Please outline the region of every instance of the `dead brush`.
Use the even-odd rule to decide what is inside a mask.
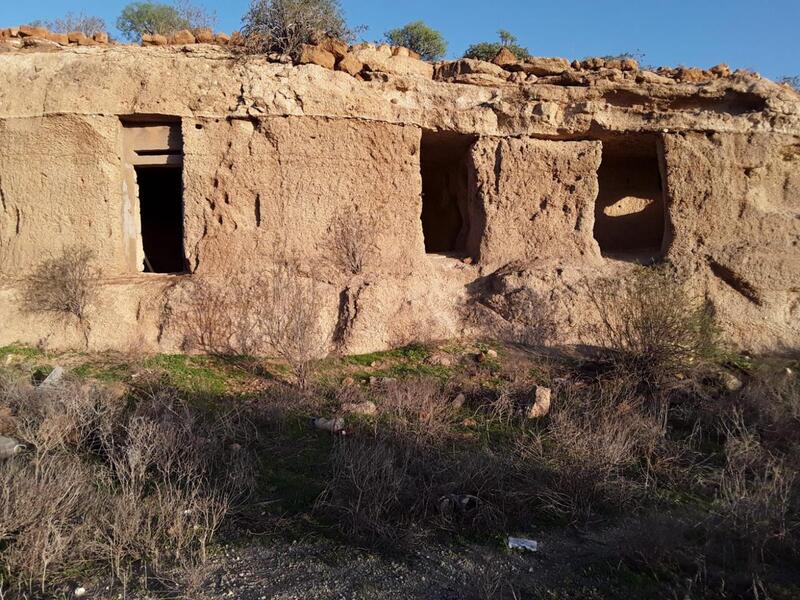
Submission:
[[[585,523],[598,513],[606,511],[612,512],[635,505],[643,498],[652,482],[650,467],[663,444],[664,432],[662,421],[646,412],[632,395],[619,394],[619,388],[603,391],[596,388],[572,389],[560,390],[547,422],[543,427],[521,435],[517,443],[520,473],[523,487],[531,500],[542,505],[549,513],[574,523]]]
[[[720,476],[714,507],[719,523],[717,531],[746,552],[748,567],[753,568],[762,561],[765,550],[772,544],[780,545],[788,539],[791,528],[790,519],[793,507],[793,496],[796,473],[764,448],[758,438],[749,428],[739,413],[735,413],[728,422],[725,449],[726,464]]]
[[[392,382],[385,387],[385,394],[380,405],[380,413],[386,420],[388,426],[398,432],[411,434],[419,439],[446,437],[452,430],[453,426],[458,420],[458,411],[453,405],[450,398],[452,394],[440,381],[430,378],[413,378]]]
[[[712,313],[708,306],[689,292],[686,282],[669,266],[638,267],[626,281],[604,279],[585,284],[586,293],[597,314],[597,325],[587,330],[587,337],[601,346],[607,359],[618,372],[634,375],[648,388],[659,388],[669,383],[674,385],[676,373],[695,371],[719,357],[719,340]]]
[[[19,436],[31,449],[0,467],[0,562],[5,568],[4,578],[18,591],[31,590],[35,584],[43,593],[65,582],[76,569],[107,576],[113,584],[122,586],[123,597],[134,579],[167,571],[180,562],[204,563],[209,544],[234,503],[244,500],[252,487],[252,456],[248,449],[255,434],[246,416],[228,413],[210,421],[167,389],[120,401],[94,387],[69,383],[57,388],[33,388],[5,383],[0,391],[0,407],[9,407]]]
[[[87,348],[89,343],[91,309],[98,299],[99,284],[101,272],[95,265],[96,256],[93,251],[83,246],[75,245],[63,249],[61,255],[43,260],[24,281],[21,298],[22,308],[30,312],[47,314],[66,323],[74,321],[82,332]]]
[[[350,209],[337,216],[331,224],[328,245],[328,255],[333,266],[340,271],[354,275],[359,275],[364,271],[372,255],[377,249],[375,242],[376,225],[354,209]]]
[[[372,545],[408,543],[415,535],[410,507],[417,503],[419,491],[415,486],[410,471],[414,459],[412,446],[394,443],[389,439],[362,440],[345,438],[337,442],[330,459],[331,469],[327,486],[317,501],[316,509],[336,523],[339,530],[348,537]]]
[[[305,389],[313,369],[313,364],[327,354],[332,335],[323,328],[320,317],[323,311],[323,296],[319,286],[313,277],[303,277],[296,266],[288,261],[273,266],[266,274],[238,273],[224,280],[198,279],[191,284],[186,309],[176,312],[175,318],[179,328],[183,331],[191,345],[199,347],[210,353],[224,356],[243,355],[262,356],[270,352],[288,362],[299,388]]]

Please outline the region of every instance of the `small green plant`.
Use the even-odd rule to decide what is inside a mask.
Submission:
[[[419,54],[424,60],[435,61],[442,59],[445,55],[447,50],[447,42],[439,31],[433,29],[420,20],[386,32],[384,36],[387,43],[397,46],[403,46]]]
[[[502,49],[506,48],[520,60],[524,60],[530,56],[528,49],[519,45],[516,37],[506,30],[500,30],[498,34],[501,42],[482,42],[470,46],[464,54],[464,58],[476,59],[489,62],[493,60]]]

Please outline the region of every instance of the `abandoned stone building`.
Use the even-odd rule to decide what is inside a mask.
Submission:
[[[346,54],[353,74],[311,56],[298,65],[262,57],[240,57],[224,46],[203,44],[143,48],[100,44],[58,47],[41,42],[0,51],[0,344],[19,342],[60,347],[83,346],[81,333],[22,307],[19,293],[25,277],[45,258],[77,245],[92,249],[103,277],[88,343],[91,348],[180,352],[192,346],[174,315],[198,278],[262,272],[288,256],[325,291],[320,318],[327,328],[347,331],[339,343],[348,352],[370,351],[412,341],[487,335],[548,319],[562,342],[579,342],[582,327],[595,318],[584,289],[599,277],[622,281],[638,265],[667,260],[688,277],[694,291],[710,302],[725,333],[733,342],[759,352],[800,346],[800,93],[750,73],[692,69],[645,71],[635,65],[538,59],[529,63],[499,65],[468,60],[430,65],[391,48],[359,47]],[[348,272],[329,259],[336,221],[353,214],[370,229],[369,253],[360,273]]]

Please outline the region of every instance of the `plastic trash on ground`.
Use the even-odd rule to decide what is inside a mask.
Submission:
[[[345,434],[345,422],[343,418],[328,419],[320,417],[310,418],[310,423],[311,427],[321,430],[330,432],[334,434]]]
[[[534,552],[538,551],[538,545],[539,545],[537,541],[525,538],[509,537],[508,540],[508,549],[516,549],[529,551]]]

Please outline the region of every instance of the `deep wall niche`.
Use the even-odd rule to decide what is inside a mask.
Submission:
[[[595,208],[594,236],[599,245],[603,256],[639,262],[649,262],[661,256],[664,250],[667,220],[657,136],[629,135],[603,139],[602,160],[598,173],[599,190]]]
[[[431,253],[460,255],[465,252],[470,226],[468,205],[469,197],[469,151],[477,136],[459,134],[455,132],[422,130],[420,161],[422,181],[422,205],[421,218],[426,252]]]

